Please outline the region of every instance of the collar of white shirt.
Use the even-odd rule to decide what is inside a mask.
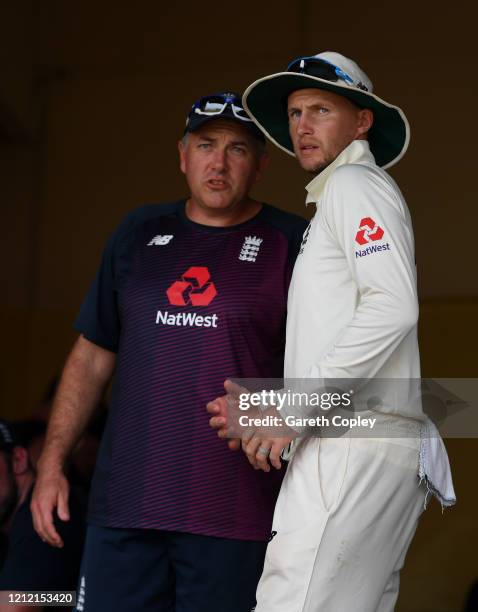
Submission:
[[[361,163],[374,163],[374,158],[370,150],[368,141],[364,140],[354,140],[340,153],[336,159],[313,179],[306,187],[307,194],[306,205],[312,202],[317,203],[325,187],[326,182],[334,170],[338,167],[346,164]]]

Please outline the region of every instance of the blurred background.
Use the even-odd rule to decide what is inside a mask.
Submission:
[[[430,2],[319,3],[311,0],[219,2],[97,1],[17,0],[0,4],[0,196],[4,228],[0,244],[3,294],[0,309],[3,348],[0,387],[2,417],[17,420],[47,413],[48,387],[60,369],[74,337],[72,323],[97,266],[105,240],[125,213],[141,204],[178,199],[188,193],[177,162],[177,146],[190,105],[201,95],[225,89],[241,90],[258,77],[282,70],[293,57],[332,49],[354,58],[373,80],[376,94],[404,108],[412,127],[411,147],[403,160],[390,171],[404,192],[414,220],[421,305],[420,335],[423,377],[477,377],[478,316],[476,148],[478,103],[476,54],[473,43],[476,28],[469,3],[452,2],[443,7]],[[398,612],[456,612],[463,609],[467,591],[478,574],[478,536],[476,474],[477,439],[447,440],[459,504],[445,513],[433,502],[422,519],[403,573]],[[271,148],[270,172],[256,190],[257,197],[308,217],[314,212],[304,207],[306,177],[291,157]]]

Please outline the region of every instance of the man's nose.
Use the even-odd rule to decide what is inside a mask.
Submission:
[[[306,113],[302,113],[299,118],[296,129],[297,129],[297,134],[301,136],[307,134],[311,134],[313,130],[310,122],[308,117]]]
[[[212,164],[212,168],[217,172],[222,172],[226,169],[227,165],[227,160],[226,151],[223,149],[218,149],[213,153]]]

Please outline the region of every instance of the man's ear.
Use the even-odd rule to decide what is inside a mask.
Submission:
[[[180,166],[181,172],[185,174],[186,172],[186,167],[185,152],[187,145],[184,144],[183,140],[179,140],[178,143],[178,147]]]
[[[29,461],[28,452],[25,448],[20,446],[16,446],[13,450],[12,455],[12,463],[13,471],[15,475],[20,475],[24,473],[30,469]]]
[[[373,112],[369,109],[360,109],[358,116],[359,120],[357,128],[357,136],[360,137],[366,136],[373,124],[374,117],[373,116]]]
[[[270,156],[267,152],[263,152],[265,153],[262,153],[258,161],[258,167],[256,172],[255,181],[256,182],[258,182],[263,176],[268,166],[270,160]]]

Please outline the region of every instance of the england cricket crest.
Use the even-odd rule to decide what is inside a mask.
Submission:
[[[263,239],[256,236],[246,236],[239,255],[239,260],[251,262],[255,262],[258,255],[260,247],[263,241]]]

